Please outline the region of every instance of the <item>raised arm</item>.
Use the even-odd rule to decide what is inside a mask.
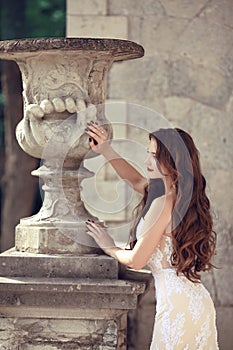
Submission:
[[[88,123],[88,127],[85,132],[90,136],[90,145],[93,151],[97,153],[102,154],[113,167],[117,173],[122,179],[126,180],[133,189],[142,194],[144,194],[145,188],[147,184],[147,179],[143,176],[129,163],[124,159],[112,148],[108,139],[107,134],[104,128],[93,122]]]

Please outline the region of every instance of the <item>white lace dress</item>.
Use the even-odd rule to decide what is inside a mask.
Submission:
[[[175,268],[171,266],[170,259],[172,251],[172,241],[169,236],[163,235],[158,246],[157,246],[147,265],[151,270],[154,277],[156,293],[156,312],[153,335],[150,350],[214,350],[219,349],[217,343],[217,334],[215,322],[215,310],[214,305],[209,293],[201,283],[194,283],[190,281],[182,274],[177,277]],[[137,237],[140,236],[140,228],[143,222],[140,222],[137,231]]]

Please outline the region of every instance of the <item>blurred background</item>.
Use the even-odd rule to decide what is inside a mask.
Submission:
[[[142,45],[145,50],[145,56],[137,60],[115,63],[109,73],[107,91],[107,102],[118,104],[119,109],[109,107],[108,119],[120,117],[125,127],[115,130],[115,134],[122,138],[143,142],[146,134],[126,125],[139,124],[139,120],[146,117],[144,113],[148,108],[164,116],[172,125],[182,128],[191,134],[200,152],[202,171],[207,180],[207,191],[211,201],[215,227],[218,237],[217,252],[215,263],[219,268],[206,275],[203,279],[213,298],[216,306],[220,348],[224,350],[231,350],[233,345],[232,321],[233,317],[233,234],[232,208],[233,204],[232,177],[233,163],[233,146],[232,142],[233,120],[233,0],[99,0],[14,0],[1,0],[1,40],[30,37],[106,37],[132,40]],[[14,229],[20,218],[36,213],[41,205],[38,183],[29,173],[37,167],[39,161],[26,155],[19,147],[15,138],[15,127],[22,118],[21,78],[17,66],[11,62],[1,62],[0,127],[1,226],[1,250],[4,251],[14,245]],[[131,335],[129,349],[147,349],[152,329],[154,313],[154,292],[152,289],[139,305],[138,309],[131,312],[129,323]],[[99,173],[98,181],[104,195],[108,197],[118,181],[117,177],[108,166],[104,166]],[[120,225],[129,219],[130,205],[127,209],[109,216],[102,213],[102,218],[114,224]],[[118,144],[118,151],[124,154],[124,144]],[[141,106],[140,112],[135,112],[131,105]],[[132,149],[130,159],[134,159],[136,150]]]

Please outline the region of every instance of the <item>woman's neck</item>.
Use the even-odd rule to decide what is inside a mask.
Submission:
[[[171,192],[174,192],[175,190],[175,186],[170,176],[165,176],[164,179],[165,191],[165,195]]]

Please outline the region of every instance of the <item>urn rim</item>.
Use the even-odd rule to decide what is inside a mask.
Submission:
[[[55,37],[51,38],[31,38],[8,40],[0,41],[0,58],[5,59],[13,59],[24,54],[39,52],[52,52],[56,51],[77,52],[97,52],[104,53],[112,57],[113,61],[118,61],[139,58],[144,55],[144,50],[142,46],[132,41],[123,39],[105,38],[89,38],[85,37],[69,38],[60,38]]]

